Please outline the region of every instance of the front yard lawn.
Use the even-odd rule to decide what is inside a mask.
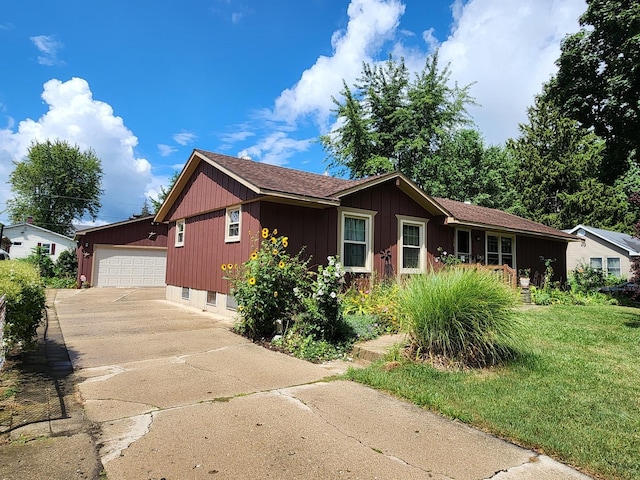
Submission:
[[[446,371],[436,369],[427,364],[408,362],[392,363],[378,362],[365,369],[350,369],[347,376],[351,379],[395,394],[417,404],[468,423],[579,468],[589,474],[608,479],[640,479],[640,311],[634,308],[605,306],[568,306],[554,305],[521,312],[526,348],[516,361],[507,366],[482,370]]]

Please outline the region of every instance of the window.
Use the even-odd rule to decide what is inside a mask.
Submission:
[[[621,277],[621,268],[620,259],[619,257],[616,257],[612,258],[607,258],[607,272],[609,275],[613,275],[617,277]]]
[[[181,296],[182,299],[185,300],[189,300],[190,298],[190,289],[187,287],[182,287]]]
[[[176,229],[175,246],[182,246],[184,245],[185,233],[185,221],[183,218],[182,220],[178,220],[176,223]]]
[[[12,245],[19,246],[23,245],[22,244],[22,242],[20,241],[15,241],[17,242],[13,242]]]
[[[603,263],[602,258],[601,258],[594,257],[590,258],[590,267],[596,270],[602,270],[603,268]]]
[[[470,263],[471,255],[471,232],[467,230],[456,230],[456,237],[455,251],[456,257],[460,259],[462,263]]]
[[[226,297],[226,308],[230,310],[237,311],[237,302],[235,298],[232,294],[227,294]]]
[[[352,272],[371,272],[372,268],[372,242],[373,218],[374,212],[354,211],[340,211],[340,217],[339,234],[341,249],[341,256],[345,270]]]
[[[491,265],[506,265],[512,268],[514,267],[514,244],[515,242],[514,237],[497,235],[491,234],[487,234],[486,240],[487,258],[486,264]]]
[[[38,243],[38,247],[39,247],[42,254],[45,255],[54,255],[55,253],[55,243]]]
[[[216,306],[217,302],[217,292],[213,291],[207,291],[207,296],[206,303],[207,305]]]
[[[240,241],[241,221],[241,210],[240,206],[235,207],[227,208],[226,213],[225,242],[235,242]]]
[[[398,246],[400,273],[407,274],[424,272],[426,247],[425,237],[426,227],[426,220],[422,219],[397,215],[399,222],[398,228],[399,236]]]

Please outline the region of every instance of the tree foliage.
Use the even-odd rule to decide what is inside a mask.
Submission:
[[[180,171],[175,170],[169,180],[169,183],[166,190],[164,186],[160,186],[160,192],[157,198],[150,197],[150,200],[153,207],[153,210],[156,214],[160,208],[180,175]]]
[[[627,199],[628,193],[621,182],[610,185],[601,181],[598,174],[602,164],[605,147],[604,141],[592,131],[581,127],[579,123],[563,115],[545,88],[542,94],[538,95],[533,106],[528,109],[528,123],[520,125],[520,136],[515,140],[508,140],[507,147],[517,162],[519,174],[515,183],[521,198],[512,211],[520,215],[557,228],[569,228],[581,223],[603,228],[628,230],[633,221],[634,216]]]
[[[640,3],[635,0],[587,0],[587,10],[580,19],[581,30],[562,41],[560,57],[557,61],[559,71],[553,82],[552,93],[557,98],[563,113],[587,128],[592,128],[606,143],[606,157],[600,172],[600,178],[610,183],[624,173],[628,160],[639,162],[637,147],[640,143]]]
[[[94,221],[101,206],[100,197],[103,193],[101,189],[102,172],[101,161],[92,150],[83,151],[77,146],[71,146],[67,142],[59,140],[52,141],[48,140],[41,143],[36,141],[31,144],[25,158],[19,162],[14,162],[15,168],[8,178],[15,196],[7,202],[10,219],[14,222],[24,221],[28,216],[32,217],[35,224],[64,235],[70,235],[73,231],[72,221],[88,214]]]
[[[468,92],[469,87],[450,86],[449,66],[440,71],[436,53],[427,59],[424,70],[412,80],[403,60],[397,62],[390,56],[383,66],[364,64],[362,74],[352,89],[345,83],[341,93],[343,101],[333,100],[337,107],[334,111],[340,125],[334,131],[319,138],[329,157],[329,166],[343,172],[347,171],[351,178],[359,178],[398,170],[415,180],[419,174],[423,161],[437,150],[444,137],[460,127],[471,123],[465,107],[474,102]]]

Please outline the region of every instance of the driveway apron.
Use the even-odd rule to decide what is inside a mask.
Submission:
[[[106,474],[110,480],[157,480],[241,478],[386,479],[559,479],[587,478],[567,466],[363,386],[336,378],[336,365],[316,365],[265,349],[230,331],[230,320],[164,300],[164,289],[95,289],[61,292],[56,298],[55,308],[77,377],[86,417],[96,424],[96,439]]]

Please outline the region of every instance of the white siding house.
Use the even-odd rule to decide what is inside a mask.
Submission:
[[[33,252],[34,248],[39,246],[50,253],[51,259],[55,262],[60,254],[66,250],[75,250],[76,246],[76,242],[71,238],[29,223],[19,223],[4,228],[4,235],[8,237],[12,243],[9,253],[12,259],[26,258]]]
[[[577,235],[582,242],[570,242],[567,248],[567,267],[568,273],[580,264],[587,265],[624,279],[629,279],[631,264],[634,259],[640,256],[640,239],[627,234],[581,225],[579,225],[566,232]]]

